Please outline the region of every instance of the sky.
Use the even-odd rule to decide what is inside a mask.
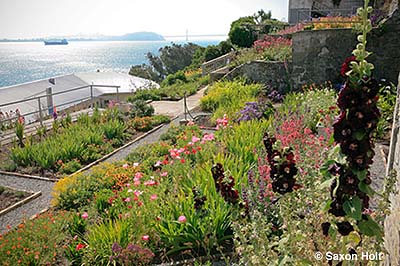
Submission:
[[[230,23],[240,17],[254,14],[257,10],[272,11],[272,17],[280,20],[287,19],[287,12],[288,0],[158,0],[0,0],[0,39],[5,38],[11,39],[38,38],[57,36],[71,36],[100,34],[105,35],[119,35],[141,31],[151,31],[165,36],[178,35],[185,35],[187,29],[189,35],[216,34],[228,34]]]

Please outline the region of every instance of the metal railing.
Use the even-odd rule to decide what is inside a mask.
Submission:
[[[0,104],[0,109],[5,109],[3,108],[12,106],[18,108],[18,104],[26,103],[31,106],[36,110],[23,113],[20,113],[18,116],[26,117],[37,116],[37,119],[31,122],[35,122],[39,121],[42,126],[45,116],[50,115],[56,106],[58,108],[67,106],[72,107],[78,104],[89,101],[91,107],[93,107],[95,98],[94,88],[115,88],[116,92],[116,100],[119,101],[119,90],[120,86],[112,85],[87,85],[83,86],[74,88],[63,91],[52,93],[47,93],[43,95],[36,96],[16,101]],[[78,91],[80,90],[88,90],[88,96],[80,97],[71,101],[61,102],[55,104],[52,97]],[[6,117],[0,120],[0,125],[3,125],[5,123],[11,123],[20,117]],[[47,101],[47,106],[42,106],[45,102],[43,98],[51,99],[51,105],[49,105],[49,101]],[[28,102],[36,102],[37,105],[36,108],[31,105],[33,104],[28,104]],[[44,114],[44,110],[49,110],[48,114]]]
[[[202,67],[202,75],[204,76],[210,73],[227,65],[232,61],[235,55],[235,53],[233,52],[231,52],[214,59],[213,59],[202,64],[201,69]]]

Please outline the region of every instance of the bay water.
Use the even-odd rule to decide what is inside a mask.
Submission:
[[[128,73],[131,66],[139,64],[148,63],[146,55],[149,52],[157,55],[159,48],[172,44],[168,41],[143,42],[131,41],[77,41],[71,42],[67,45],[49,45],[45,46],[43,42],[0,42],[0,87],[9,86],[27,82],[80,72],[111,71],[124,73]],[[220,40],[200,40],[192,42],[205,47],[214,44],[218,44]],[[182,41],[176,41],[177,45],[187,43]]]

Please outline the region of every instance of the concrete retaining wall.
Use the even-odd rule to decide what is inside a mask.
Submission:
[[[389,256],[386,262],[386,266],[393,265],[400,265],[400,193],[395,195],[391,195],[391,214],[386,218],[385,223],[385,246],[389,254]],[[396,185],[397,191],[400,191],[400,86],[398,84],[397,95],[397,99],[394,113],[393,126],[390,146],[388,160],[388,164],[387,175],[394,173],[397,177],[397,183]],[[400,85],[400,76],[399,78],[399,83]]]

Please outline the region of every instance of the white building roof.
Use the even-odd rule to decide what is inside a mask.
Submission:
[[[96,72],[92,73],[79,73],[55,77],[54,79],[55,83],[54,85],[50,83],[49,79],[40,80],[8,87],[4,87],[0,88],[0,105],[21,100],[28,99],[34,97],[46,95],[46,89],[51,87],[52,93],[56,93],[70,90],[76,88],[91,85],[101,85],[120,86],[119,93],[132,93],[140,88],[151,87],[160,87],[155,82],[127,74],[112,72]],[[53,96],[53,104],[58,110],[63,109],[61,106],[68,103],[81,99],[90,98],[90,88],[83,89],[56,95]],[[38,99],[25,102],[0,107],[0,111],[4,113],[18,108],[23,115],[31,112],[38,111]],[[116,88],[110,87],[98,87],[94,86],[93,93],[95,97],[105,94],[112,94],[116,93]],[[48,106],[46,97],[41,98],[41,105],[44,111]]]

